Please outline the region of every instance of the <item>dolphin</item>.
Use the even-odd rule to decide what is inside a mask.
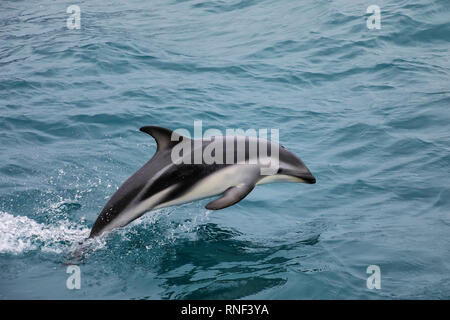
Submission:
[[[208,203],[205,209],[212,210],[219,210],[235,204],[247,196],[253,189],[257,185],[275,182],[297,182],[313,184],[316,180],[304,163],[293,153],[284,147],[274,142],[255,137],[231,135],[197,139],[190,139],[166,128],[155,126],[144,126],[139,130],[150,135],[156,140],[157,148],[156,152],[150,160],[120,186],[103,208],[95,222],[88,238],[93,238],[113,229],[124,226],[141,216],[148,211],[171,206],[220,195],[220,197]],[[277,166],[273,172],[263,174],[263,170],[272,160],[276,160]],[[215,161],[205,158],[197,159],[197,155],[207,154],[206,150],[213,156]],[[258,151],[262,150],[262,146],[266,146],[266,154],[259,152],[250,152],[255,144]],[[173,154],[178,154],[175,160]]]

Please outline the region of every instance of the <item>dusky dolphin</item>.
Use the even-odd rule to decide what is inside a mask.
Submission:
[[[210,210],[218,210],[233,205],[247,196],[256,185],[274,182],[297,182],[313,184],[316,180],[304,163],[293,153],[277,143],[259,138],[246,136],[218,136],[200,139],[190,139],[165,128],[154,126],[146,126],[139,129],[155,138],[158,147],[152,158],[127,180],[123,183],[106,204],[94,224],[89,237],[92,238],[112,229],[124,226],[151,210],[185,203],[214,196],[222,196],[208,203],[205,207]],[[268,162],[264,165],[263,156],[272,161],[276,154],[277,169],[270,174],[262,174],[262,169]],[[198,161],[197,155],[209,150],[217,161],[212,161],[203,158]],[[267,146],[267,154],[262,156],[260,152],[248,152],[255,144],[259,150],[261,145]],[[180,149],[178,160],[174,161],[174,148]],[[221,155],[217,150],[217,146],[223,146]],[[190,147],[183,150],[181,142]]]

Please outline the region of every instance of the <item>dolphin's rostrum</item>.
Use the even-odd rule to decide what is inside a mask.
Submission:
[[[196,140],[181,136],[168,129],[155,126],[146,126],[139,129],[155,138],[157,145],[157,150],[153,157],[128,179],[123,184],[110,199],[105,206],[94,224],[89,237],[91,238],[118,227],[124,226],[141,216],[149,210],[171,206],[218,195],[222,196],[208,203],[205,208],[212,210],[218,210],[235,204],[249,194],[256,185],[274,182],[300,182],[312,184],[316,182],[315,178],[301,160],[291,152],[275,142],[264,140],[267,151],[264,156],[269,160],[277,155],[277,170],[269,175],[261,173],[264,165],[259,152],[253,153],[248,151],[255,145],[259,146],[262,139],[254,137],[238,136],[217,136],[207,139]],[[212,154],[224,161],[216,161],[212,163],[203,159],[199,162],[194,160],[194,154],[210,149],[213,143],[217,146],[223,146],[223,154]],[[179,156],[183,161],[174,161],[173,156],[176,146],[180,147],[180,142],[190,146],[186,149],[180,148]],[[245,151],[240,152],[243,146]]]

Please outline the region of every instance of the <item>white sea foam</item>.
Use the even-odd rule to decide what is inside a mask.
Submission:
[[[66,220],[61,221],[55,224],[48,225],[39,223],[32,219],[25,216],[15,216],[6,212],[0,212],[0,253],[18,254],[35,250],[40,250],[44,252],[62,253],[73,245],[78,243],[85,239],[89,234],[89,228]]]
[[[20,254],[32,251],[37,251],[54,253],[58,254],[70,252],[77,249],[80,243],[89,244],[94,245],[90,249],[95,251],[104,247],[106,243],[106,237],[99,237],[87,240],[90,230],[84,223],[84,220],[77,223],[65,219],[52,223],[40,223],[31,218],[24,216],[16,216],[6,212],[0,211],[0,254]],[[183,219],[177,223],[173,222],[167,224],[166,234],[161,241],[165,243],[167,241],[171,242],[180,237],[187,237],[195,235],[195,232],[199,225],[209,220],[209,212],[201,209],[200,213],[196,211]],[[129,226],[115,230],[124,240],[128,240],[133,233],[133,229],[137,227],[145,229],[153,225],[163,217],[166,217],[172,211],[169,209],[161,209],[147,213],[140,218],[132,222]],[[57,212],[62,202],[50,206]]]

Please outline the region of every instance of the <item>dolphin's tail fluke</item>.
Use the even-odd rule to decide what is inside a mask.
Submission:
[[[92,241],[89,240],[91,239],[87,239],[77,244],[78,245],[65,256],[64,261],[62,264],[63,266],[74,265],[78,265],[83,264],[89,252],[92,252],[94,245]]]

